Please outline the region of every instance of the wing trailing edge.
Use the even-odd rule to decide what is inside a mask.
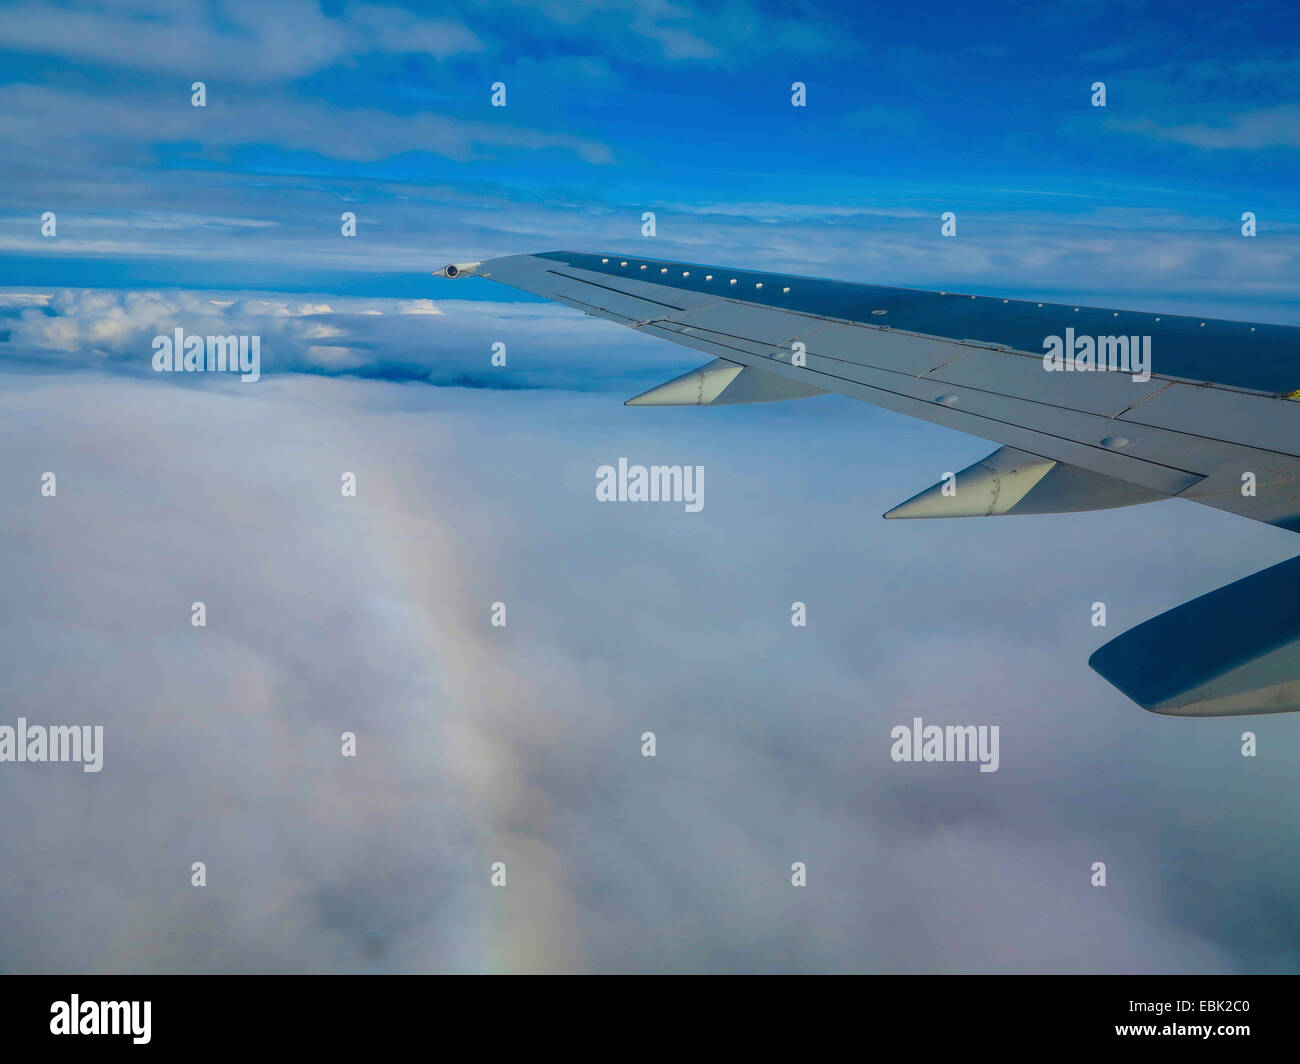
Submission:
[[[884,514],[886,519],[925,519],[959,517],[1063,513],[1122,507],[1169,497],[1151,489],[1008,447],[1002,447],[984,459],[955,474],[947,474],[941,481]]]

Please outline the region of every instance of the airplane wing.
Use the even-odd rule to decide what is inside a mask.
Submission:
[[[834,392],[1003,444],[990,456],[886,513],[893,519],[1036,514],[1107,508],[1178,497],[1300,532],[1300,328],[860,284],[624,255],[559,251],[447,266],[440,275],[485,277],[710,355],[711,362],[628,401],[630,405],[707,405],[782,400]],[[1178,695],[1144,698],[1132,681],[1133,657],[1110,649],[1138,645],[1142,625],[1097,651],[1092,666],[1147,709],[1184,716],[1300,710],[1300,694],[1276,696],[1277,646],[1262,639],[1271,695],[1252,698],[1252,660],[1244,650],[1219,665],[1235,684],[1233,698],[1201,697],[1221,676],[1198,674],[1196,685]],[[1141,656],[1163,637],[1146,631]],[[1044,354],[1064,353],[1050,370]],[[1180,653],[1169,625],[1170,655]]]

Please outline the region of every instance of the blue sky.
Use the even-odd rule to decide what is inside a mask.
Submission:
[[[485,282],[431,277],[443,263],[550,249],[598,250],[894,284],[1299,324],[1300,13],[1291,4],[837,5],[591,0],[423,5],[232,2],[14,3],[0,7],[0,466],[0,672],[9,678],[9,716],[105,724],[105,771],[92,776],[36,765],[1,765],[0,968],[23,971],[1297,971],[1300,840],[1294,809],[1299,716],[1255,718],[1259,758],[1240,757],[1241,722],[1147,715],[1088,669],[1087,655],[1128,626],[1295,553],[1293,534],[1178,500],[1110,512],[986,521],[883,522],[878,515],[995,445],[833,396],[711,411],[622,407],[622,400],[699,363],[699,355]],[[598,506],[592,473],[618,457],[707,467],[706,508]],[[151,371],[151,338],[174,329],[262,337],[263,373],[257,384]],[[913,717],[1002,727],[1000,770],[892,763],[890,728]],[[341,764],[336,739],[355,729],[363,756]],[[487,867],[509,862],[509,890],[488,887]],[[188,886],[194,859],[209,861],[210,887]],[[210,627],[190,628],[192,600],[208,601]],[[811,871],[805,893],[788,886],[794,859]],[[509,602],[508,629],[486,623],[494,601]],[[357,472],[359,495],[341,499],[340,470]],[[658,759],[638,754],[645,729],[659,734]],[[44,470],[59,472],[57,499],[37,491]],[[1109,863],[1110,887],[1089,886],[1096,859]],[[788,624],[794,600],[809,605],[807,629]],[[357,212],[358,236],[340,236],[341,212]],[[940,237],[941,212],[958,213],[957,236]],[[1108,602],[1110,628],[1090,624],[1096,600]],[[790,107],[793,81],[806,82],[808,107]],[[1258,237],[1240,235],[1242,212],[1258,214]],[[206,82],[207,108],[189,105],[193,81]],[[1092,82],[1106,82],[1108,106],[1091,107]]]
[[[427,273],[442,261],[548,249],[639,248],[641,211],[659,214],[658,253],[888,283],[1074,297],[1117,305],[1198,299],[1226,312],[1293,321],[1300,109],[1290,93],[1300,71],[1292,6],[1092,4],[1027,9],[1022,5],[887,5],[556,3],[533,5],[486,2],[425,9],[375,5],[129,4],[106,12],[15,3],[0,11],[0,98],[7,151],[0,214],[0,280],[115,287],[174,284],[414,297],[440,292]],[[359,212],[359,237],[344,245],[336,218],[346,208]],[[56,209],[60,236],[43,242],[32,217]],[[1238,232],[1243,210],[1259,215],[1259,236],[1247,243]],[[958,212],[958,237],[942,241],[937,216]],[[189,107],[191,81],[208,84],[208,108]],[[808,107],[789,106],[793,81],[808,85]],[[1106,82],[1107,107],[1090,106],[1092,82]],[[507,85],[507,107],[490,106],[490,85]]]

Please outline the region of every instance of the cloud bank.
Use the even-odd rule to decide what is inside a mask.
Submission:
[[[1239,757],[1240,721],[1183,721],[1145,715],[1086,668],[1087,653],[1112,633],[1089,625],[1091,602],[1109,601],[1112,631],[1290,553],[1287,534],[1180,503],[1069,517],[905,525],[877,517],[900,498],[989,449],[976,441],[829,397],[752,409],[627,411],[613,381],[596,390],[488,390],[290,374],[186,388],[160,376],[10,372],[0,377],[6,399],[2,651],[12,717],[105,725],[105,769],[95,776],[51,765],[6,765],[0,787],[13,826],[3,835],[0,952],[14,971],[1219,971],[1287,969],[1296,939],[1287,899],[1299,864],[1286,814],[1295,722],[1259,718],[1260,758]],[[595,468],[620,456],[706,466],[705,510],[596,503]],[[1002,726],[1000,771],[891,762],[889,729],[912,718]],[[267,299],[282,321],[309,320],[291,298]],[[608,356],[592,331],[576,354],[594,365]],[[791,602],[808,603],[809,627],[790,627]],[[1107,861],[1109,886],[1089,886],[1092,861]],[[358,757],[340,757],[342,732],[357,733]],[[507,887],[489,885],[491,862],[507,863]],[[792,862],[807,863],[809,886],[790,886]],[[42,472],[58,473],[57,497],[40,496]],[[208,627],[190,626],[192,602],[206,603]],[[196,860],[207,862],[208,887],[189,885]],[[358,475],[357,497],[340,495],[342,473]],[[492,603],[507,604],[507,627],[490,625]],[[641,757],[643,732],[656,733],[657,757]]]

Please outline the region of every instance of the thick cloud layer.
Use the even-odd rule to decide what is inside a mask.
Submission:
[[[719,411],[623,409],[621,391],[494,390],[292,375],[183,388],[164,376],[4,374],[2,666],[7,720],[105,725],[104,771],[88,775],[73,765],[3,765],[0,796],[11,825],[0,838],[0,953],[8,970],[243,971],[609,970],[1200,971],[1289,968],[1296,944],[1297,847],[1287,813],[1296,743],[1293,719],[1177,720],[1144,714],[1086,668],[1087,653],[1125,626],[1291,553],[1288,534],[1182,503],[1071,517],[907,524],[878,520],[888,506],[990,449],[979,442],[833,398]],[[595,469],[618,458],[705,466],[705,509],[596,502]],[[912,720],[1001,725],[1001,768],[891,762],[889,729]],[[588,323],[575,357],[598,365],[614,327]],[[1243,729],[1259,734],[1260,757],[1239,756]],[[1091,627],[1090,605],[1108,602],[1110,628]],[[789,625],[791,602],[808,603],[808,628]],[[190,886],[191,862],[207,862],[208,887]],[[358,757],[339,756],[342,732],[357,733]],[[807,862],[808,887],[790,886],[792,862]],[[1109,886],[1089,886],[1095,860],[1107,862]],[[58,496],[40,496],[44,471],[57,472]],[[206,603],[208,627],[191,627],[192,602]],[[488,883],[496,860],[509,869],[504,890]],[[340,495],[342,473],[357,473],[357,497]],[[641,757],[643,732],[656,733],[658,757]],[[490,625],[492,603],[506,603],[508,626]]]
[[[482,388],[525,389],[545,386],[592,389],[651,379],[663,364],[663,345],[627,330],[606,329],[601,357],[592,357],[590,324],[580,315],[552,303],[498,303],[482,301],[304,296],[248,292],[124,291],[92,289],[0,290],[0,363],[42,371],[63,371],[93,366],[125,374],[155,377],[156,338],[172,340],[178,327],[184,336],[258,336],[261,372],[298,372],[329,376],[355,376]],[[195,386],[205,382],[201,377],[180,378]],[[638,365],[652,377],[637,376]],[[692,355],[675,353],[692,364]]]

